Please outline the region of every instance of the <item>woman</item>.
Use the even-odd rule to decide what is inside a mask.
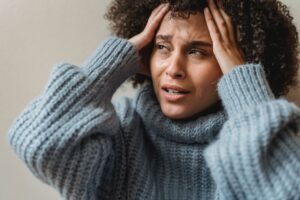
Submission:
[[[260,6],[271,11],[260,14],[275,19],[283,19],[276,24],[271,24],[265,30],[287,27],[286,39],[298,42],[297,35],[288,13],[282,11],[282,5],[275,1],[267,3],[259,1],[226,4],[225,0],[217,5],[213,2],[171,1],[167,5],[152,0],[148,5],[140,1],[135,2],[118,0],[114,2],[107,16],[116,21],[115,25],[134,18],[117,17],[118,9],[127,9],[124,15],[131,13],[139,14],[124,5],[151,10],[155,7],[141,32],[128,37],[122,32],[131,34],[142,25],[135,17],[135,23],[125,23],[129,28],[123,32],[116,31],[117,35],[122,35],[130,40],[114,37],[106,40],[80,68],[64,62],[56,66],[42,95],[30,104],[16,120],[10,130],[10,142],[15,151],[24,161],[35,175],[46,183],[54,187],[67,199],[300,199],[300,142],[296,136],[299,131],[300,110],[297,106],[280,97],[293,82],[286,79],[295,80],[297,45],[286,43],[288,51],[282,52],[268,32],[253,33],[253,45],[246,36],[247,28],[252,25],[238,24],[238,19],[225,14],[249,13],[235,11],[237,4],[252,11],[251,15],[260,10]],[[122,82],[138,73],[145,74],[134,78],[135,83],[145,82],[134,99],[124,98],[114,105],[110,102],[112,95]],[[280,84],[269,84],[267,77],[279,69],[283,71]],[[265,43],[271,42],[271,46],[259,44],[261,48],[250,49],[258,45],[257,35],[264,35]],[[273,62],[268,58],[272,46],[276,56]]]

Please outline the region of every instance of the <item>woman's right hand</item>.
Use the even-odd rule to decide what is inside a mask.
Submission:
[[[153,39],[155,35],[156,30],[158,29],[161,22],[165,15],[169,10],[169,4],[165,3],[164,3],[155,8],[152,12],[143,31],[129,39],[129,43],[130,41],[136,48],[139,52],[149,44],[150,44]],[[148,66],[145,66],[145,64],[142,64],[142,66],[138,73],[145,74],[143,75],[148,75],[150,74]]]

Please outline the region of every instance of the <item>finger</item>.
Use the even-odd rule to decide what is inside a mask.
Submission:
[[[146,33],[151,34],[155,32],[159,26],[163,18],[168,11],[169,10],[169,6],[168,4],[164,4],[161,9],[160,8],[156,14],[155,12],[155,16],[154,14],[151,20],[150,18],[145,28]]]
[[[227,24],[225,20],[223,18],[222,14],[221,14],[219,9],[215,3],[214,4],[214,0],[208,0],[208,4],[210,11],[210,12],[215,23],[218,29],[221,34],[222,40],[227,43],[230,43],[229,38],[229,36]]]
[[[152,12],[152,14],[154,14],[158,12],[160,11],[158,10],[161,10],[165,5],[166,4],[161,4],[155,8]]]
[[[232,43],[236,44],[237,39],[236,38],[236,34],[235,30],[231,17],[221,8],[220,7],[220,12],[223,18],[226,22],[228,29],[228,34],[230,39]]]
[[[153,20],[153,19],[160,11],[164,9],[165,6],[166,8],[167,4],[161,4],[155,8],[152,12],[148,20],[148,22]]]
[[[163,4],[161,4],[158,6],[153,10],[152,11],[148,19],[148,22],[152,17],[153,19],[153,15],[154,17],[159,11],[160,10],[163,8]]]
[[[150,17],[149,18],[147,23],[143,31],[129,39],[130,42],[135,45],[135,47],[139,50],[140,50],[150,43],[153,39],[155,32],[157,29],[161,21],[165,14],[168,10],[169,6],[165,4],[163,4],[154,9]]]
[[[222,40],[221,34],[220,33],[216,25],[212,15],[210,12],[211,11],[207,8],[204,9],[204,14],[207,26],[212,40],[214,46],[216,45],[220,45]]]
[[[169,8],[169,4],[161,4],[156,11],[152,13],[149,19],[147,24],[149,24],[150,22],[150,24],[154,22],[152,21],[160,20],[158,19],[162,18]]]

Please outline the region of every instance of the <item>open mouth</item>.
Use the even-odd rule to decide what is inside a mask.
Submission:
[[[162,89],[164,90],[168,93],[173,94],[187,94],[191,92],[185,91],[181,91],[172,89],[164,88]]]
[[[163,96],[168,102],[172,102],[174,103],[179,102],[188,96],[189,92],[190,94],[191,92],[183,88],[173,85],[164,85],[162,88],[163,92]]]

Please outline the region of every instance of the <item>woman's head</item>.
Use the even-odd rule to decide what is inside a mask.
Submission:
[[[297,85],[298,55],[298,37],[297,32],[287,9],[284,5],[277,1],[272,1],[268,0],[264,1],[258,0],[247,1],[235,0],[220,0],[219,3],[230,16],[239,34],[238,41],[244,53],[247,62],[256,63],[262,63],[266,73],[270,86],[276,97],[287,94],[290,87]],[[164,39],[158,36],[160,32],[173,30],[173,34],[179,37],[186,37],[181,30],[185,30],[186,34],[192,34],[198,30],[199,34],[193,34],[199,37],[205,37],[205,33],[208,29],[203,22],[203,10],[207,5],[206,0],[185,0],[177,1],[169,0],[165,1],[149,0],[140,1],[114,0],[106,16],[111,22],[112,29],[115,34],[122,37],[129,38],[139,33],[143,30],[152,10],[160,4],[166,2],[170,3],[171,11],[164,19],[160,27],[152,44],[145,48],[142,52],[143,57],[151,66],[152,77],[154,88],[160,84],[164,84],[168,81],[161,75],[163,67],[159,61],[162,46],[157,46],[157,39]],[[198,89],[212,85],[221,77],[220,71],[213,69],[209,76],[203,76],[207,72],[194,68],[194,73],[189,72],[189,80],[185,84],[187,90],[197,87],[189,87],[195,83],[199,84]],[[212,88],[206,94],[202,93],[202,95],[209,95],[209,98],[201,100],[204,101],[199,103],[204,105],[208,102],[215,102],[217,98],[216,88]],[[147,77],[140,75],[136,75],[133,79],[135,84],[142,83]],[[175,86],[179,77],[184,75],[183,71],[180,72],[179,68],[168,68],[177,70],[177,79],[172,79]],[[176,45],[177,49],[183,48],[184,44],[174,39],[172,45]],[[180,54],[181,58],[175,62],[182,62],[182,65],[192,64],[183,59],[184,54]],[[156,94],[159,101],[161,96],[156,87]],[[168,63],[165,61],[165,65],[173,65],[174,59]],[[190,107],[191,110],[197,111],[197,109]],[[210,59],[211,64],[216,61]],[[181,109],[177,107],[176,112]],[[209,52],[209,47],[205,49]],[[179,27],[185,27],[180,30]],[[195,25],[193,30],[192,24]],[[210,42],[207,38],[206,42]],[[180,118],[180,112],[178,116]]]
[[[230,15],[240,34],[239,39],[239,43],[245,54],[246,60],[249,62],[262,63],[266,72],[267,78],[276,97],[287,94],[290,87],[296,85],[298,65],[298,35],[287,7],[280,2],[275,0],[218,0],[222,4],[225,11]],[[172,13],[185,17],[198,11],[202,11],[207,5],[206,0],[182,0],[178,1],[174,0],[114,0],[105,17],[110,21],[112,30],[117,36],[129,38],[141,32],[143,29],[152,10],[161,3],[166,2],[170,2]],[[137,76],[135,81],[140,82],[145,78],[141,76]]]
[[[153,49],[150,58],[150,68],[153,85],[154,90],[163,112],[167,116],[174,119],[181,119],[189,117],[201,112],[217,102],[219,98],[217,92],[216,87],[218,79],[222,76],[222,72],[214,55],[212,45],[212,41],[203,14],[199,13],[192,15],[187,19],[183,19],[179,17],[172,17],[169,11],[162,21],[160,27],[157,31],[154,41]],[[171,94],[176,92],[176,95]]]

